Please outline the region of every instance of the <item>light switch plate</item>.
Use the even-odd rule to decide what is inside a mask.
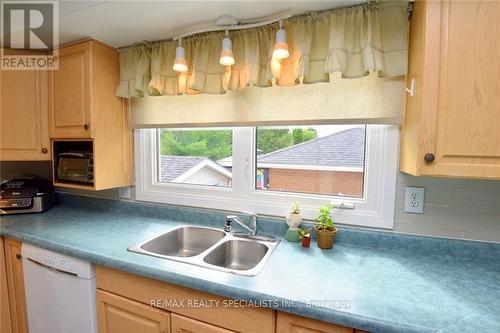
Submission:
[[[424,198],[425,192],[424,188],[420,187],[406,187],[405,192],[405,209],[404,207],[405,212],[412,213],[422,214],[424,211]]]

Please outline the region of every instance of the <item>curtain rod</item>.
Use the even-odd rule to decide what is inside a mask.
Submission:
[[[389,1],[369,0],[362,3],[341,7],[333,8],[317,11],[307,11],[301,14],[291,15],[290,11],[286,11],[279,16],[280,14],[275,15],[265,18],[266,21],[248,23],[242,22],[245,24],[238,25],[214,27],[208,31],[208,27],[201,31],[192,30],[188,33],[180,34],[170,38],[160,40],[150,41],[145,40],[126,46],[118,48],[118,51],[141,45],[145,45],[149,49],[151,48],[151,44],[170,41],[173,41],[190,36],[206,32],[212,32],[230,30],[239,30],[252,28],[272,24],[277,22],[282,19],[285,19],[308,15],[312,13],[317,13],[317,14],[330,11],[340,10],[348,8],[352,8],[360,6],[385,4],[397,2],[395,3],[401,2],[398,0]],[[410,3],[412,3],[416,0],[406,0]],[[245,22],[250,22],[255,20],[249,20]]]
[[[227,25],[211,26],[201,27],[197,29],[195,28],[186,32],[173,37],[172,40],[176,41],[176,40],[190,36],[202,33],[219,31],[249,29],[272,24],[288,18],[292,17],[290,10],[278,14],[269,16],[264,18],[260,21],[248,23],[243,22],[242,24]]]

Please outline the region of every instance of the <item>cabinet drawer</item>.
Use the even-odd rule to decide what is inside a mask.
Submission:
[[[171,314],[171,332],[174,333],[233,333],[235,332],[219,327],[215,326],[202,322],[189,318],[174,314]]]
[[[173,313],[192,318],[231,330],[241,332],[253,332],[257,333],[274,332],[275,326],[275,313],[273,309],[257,308],[234,307],[226,306],[229,299],[203,292],[124,272],[115,270],[101,266],[96,266],[97,288],[114,293],[140,302],[149,305],[158,300],[165,301],[161,308]],[[191,301],[212,305],[204,307],[190,306]]]
[[[351,328],[341,326],[320,321],[308,318],[298,316],[290,314],[283,312],[278,312],[277,317],[277,333],[352,333],[355,331]]]

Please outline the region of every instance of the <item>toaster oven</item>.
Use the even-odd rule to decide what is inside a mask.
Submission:
[[[93,154],[89,152],[64,152],[57,155],[57,181],[70,182],[89,184],[94,182],[93,158]]]

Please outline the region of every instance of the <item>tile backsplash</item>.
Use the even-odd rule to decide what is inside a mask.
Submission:
[[[395,216],[395,225],[394,230],[398,232],[424,235],[428,235],[466,239],[500,242],[500,181],[494,180],[475,180],[415,177],[399,172],[397,182]],[[424,214],[419,214],[404,213],[404,192],[406,186],[425,187],[425,193]]]

